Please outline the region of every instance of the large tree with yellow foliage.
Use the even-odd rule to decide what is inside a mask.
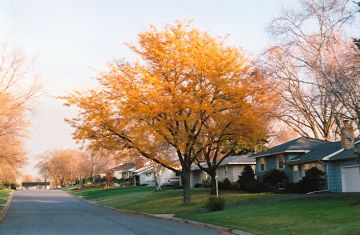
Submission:
[[[188,24],[179,22],[173,25],[168,25],[162,30],[152,27],[146,32],[138,33],[138,44],[128,45],[141,59],[134,63],[117,62],[110,64],[110,69],[99,77],[100,87],[85,94],[78,92],[66,97],[66,105],[74,105],[81,109],[78,116],[68,121],[75,130],[73,137],[78,140],[84,141],[89,147],[119,150],[124,149],[132,151],[161,165],[181,174],[181,178],[184,189],[184,203],[190,203],[190,174],[191,166],[206,146],[203,141],[209,141],[207,134],[212,132],[228,135],[227,131],[238,131],[239,123],[244,127],[253,125],[252,114],[256,120],[260,117],[258,108],[259,92],[255,92],[257,87],[261,87],[265,80],[259,76],[247,58],[237,48],[226,46],[223,39],[211,37],[207,32],[202,32]],[[255,138],[264,138],[265,130]],[[270,99],[263,99],[261,102],[270,102]],[[260,89],[265,98],[267,94]]]

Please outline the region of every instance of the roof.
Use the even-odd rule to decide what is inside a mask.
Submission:
[[[255,165],[256,163],[255,159],[253,158],[251,154],[243,154],[245,155],[240,155],[230,156],[224,159],[220,164],[220,166],[229,165]],[[196,165],[192,165],[191,170],[200,170],[200,168]],[[200,164],[205,168],[207,167],[207,164],[204,162]]]
[[[127,171],[132,169],[135,168],[135,163],[124,163],[124,164],[111,168],[111,171]]]
[[[322,144],[317,146],[317,147],[306,153],[296,157],[295,158],[290,160],[287,164],[290,165],[299,164],[307,162],[312,162],[322,160],[326,157],[342,149],[342,146],[340,141],[336,141],[338,142],[326,142]]]
[[[146,173],[152,172],[154,171],[153,167],[149,166],[144,166],[144,167],[137,169],[133,172],[134,174],[138,175]]]
[[[329,143],[326,141],[322,140],[313,138],[305,137],[302,137],[289,141],[271,148],[265,151],[255,154],[254,157],[260,157],[278,154],[287,152],[289,153],[294,152],[301,152],[305,153],[310,151],[325,143]]]
[[[241,165],[256,164],[256,160],[253,158],[251,154],[243,154],[245,155],[240,155],[230,156],[224,159],[220,165],[220,166],[225,165]]]
[[[356,154],[355,153],[353,148],[349,149],[344,150],[329,158],[330,162],[332,160],[337,160],[350,159],[357,158]],[[360,150],[360,143],[359,138],[356,143],[356,148]]]
[[[287,164],[290,165],[299,164],[309,162],[313,162],[321,160],[327,161],[328,160],[340,160],[356,158],[353,148],[345,150],[343,149],[341,141],[331,142],[323,141],[323,143],[316,146],[316,147],[305,153],[297,156],[289,161]],[[355,141],[357,149],[358,148],[360,148],[360,138],[356,138]]]

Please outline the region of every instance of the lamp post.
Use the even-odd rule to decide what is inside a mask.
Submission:
[[[218,176],[215,176],[216,188],[216,197],[218,198],[219,193],[218,192]]]

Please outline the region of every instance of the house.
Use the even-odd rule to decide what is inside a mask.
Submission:
[[[131,178],[132,177],[132,173],[136,170],[136,166],[135,163],[124,163],[124,164],[114,167],[109,170],[111,172],[112,176],[118,179],[122,179],[126,180]]]
[[[245,166],[248,165],[252,166],[255,171],[255,163],[256,165],[255,159],[251,157],[251,154],[245,154],[243,155],[231,156],[224,159],[220,164],[216,172],[217,178],[218,176],[218,181],[222,181],[227,178],[231,182],[235,182],[240,178],[238,178],[241,174]],[[190,182],[191,188],[198,184],[202,184],[204,180],[206,180],[209,178],[207,174],[196,165],[192,166],[190,178]],[[206,164],[204,163],[204,167],[206,168]]]
[[[284,172],[291,183],[297,183],[305,176],[305,172],[313,167],[315,167],[324,172],[327,180],[326,189],[332,192],[360,192],[360,169],[356,154],[355,155],[353,146],[360,148],[360,139],[354,139],[354,130],[348,122],[344,122],[344,133],[341,137],[341,141],[333,142],[306,137],[302,137],[271,148],[266,151],[255,154],[256,162],[256,174],[258,179],[261,179],[266,172],[276,169]]]
[[[145,164],[145,166],[136,170],[132,173],[135,178],[135,185],[142,185],[155,186],[155,174],[157,174],[158,180],[159,185],[179,185],[180,179],[178,175],[174,172],[166,168],[162,167],[158,168],[160,169],[155,169],[155,167],[148,165],[150,164]]]

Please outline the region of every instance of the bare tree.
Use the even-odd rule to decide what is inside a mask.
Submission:
[[[287,11],[280,17],[274,20],[270,29],[274,36],[281,41],[270,54],[276,54],[272,58],[279,58],[276,63],[280,61],[286,65],[279,68],[288,72],[285,77],[275,76],[300,89],[310,88],[310,93],[296,97],[290,96],[290,106],[300,110],[301,120],[306,120],[305,124],[291,117],[298,129],[303,126],[311,128],[313,120],[322,120],[321,125],[327,123],[332,126],[336,126],[339,132],[347,138],[353,139],[344,129],[342,124],[344,120],[349,120],[355,125],[358,132],[360,127],[360,100],[359,49],[350,37],[346,37],[345,25],[352,21],[358,11],[352,1],[346,0],[306,0],[302,2],[302,8],[301,12]],[[323,119],[319,119],[315,109],[309,109],[308,106],[313,98],[318,99],[323,102],[317,103],[325,108],[319,110],[329,110],[326,112],[321,112]],[[360,163],[360,153],[357,147],[353,144],[354,153]],[[272,73],[278,75],[277,70]]]
[[[40,157],[37,167],[42,174],[46,173],[47,177],[49,177],[52,181],[55,186],[62,186],[66,184],[72,184],[78,182],[82,182],[83,179],[91,175],[91,164],[88,158],[86,153],[78,150],[55,150],[43,154]]]
[[[109,169],[114,163],[114,156],[112,156],[112,154],[105,150],[99,150],[97,151],[91,151],[87,153],[87,157],[90,164],[90,171],[89,169],[90,175],[90,179],[95,183],[96,175]]]
[[[300,135],[331,140],[336,138],[336,115],[344,111],[344,104],[338,99],[333,99],[333,94],[329,92],[328,82],[327,80],[328,74],[323,72],[329,68],[333,69],[338,67],[338,62],[333,55],[337,53],[339,42],[344,34],[344,25],[351,20],[356,11],[349,6],[352,1],[344,0],[328,0],[324,1],[316,0],[305,0],[301,2],[302,9],[298,11],[285,10],[281,16],[273,20],[269,28],[269,31],[277,42],[277,44],[269,49],[266,54],[267,58],[265,65],[270,74],[279,85],[282,91],[282,97],[284,101],[283,110],[278,117]]]

